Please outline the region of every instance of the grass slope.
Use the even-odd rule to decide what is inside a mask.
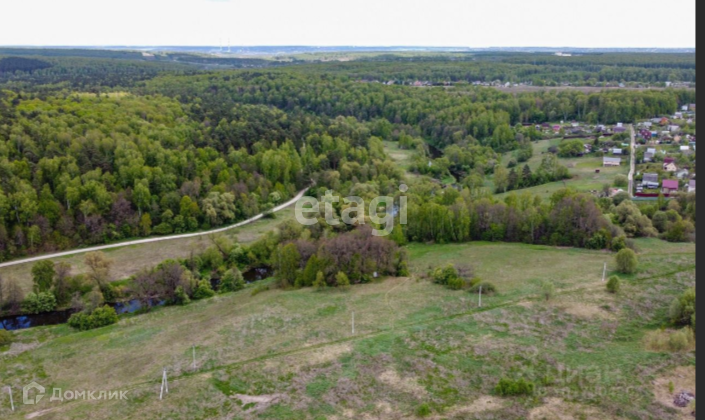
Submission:
[[[22,386],[34,380],[49,388],[100,390],[130,390],[128,401],[78,401],[57,403],[45,398],[36,406],[18,406],[18,412],[10,413],[7,399],[0,401],[0,418],[20,418],[41,411],[41,419],[110,418],[119,412],[122,418],[179,419],[411,419],[428,407],[431,418],[464,419],[560,418],[599,418],[676,419],[681,414],[657,402],[652,383],[675,369],[692,369],[696,359],[693,353],[669,354],[646,351],[642,344],[644,333],[662,326],[670,300],[695,282],[695,247],[691,244],[670,244],[656,240],[639,240],[641,266],[637,275],[626,277],[621,295],[608,295],[601,280],[602,264],[614,269],[612,253],[515,244],[477,243],[462,245],[409,245],[412,276],[353,287],[348,291],[275,290],[251,296],[250,289],[181,307],[162,308],[146,315],[124,318],[116,325],[79,334],[62,325],[17,332],[18,344],[0,354],[1,384],[14,386],[16,402]],[[483,299],[483,308],[477,308],[477,297],[461,291],[454,292],[418,279],[427,268],[448,262],[470,263],[480,277],[496,284],[501,294]],[[499,378],[521,376],[537,382],[535,396],[503,399],[491,395]],[[170,392],[163,402],[157,398],[162,367],[170,369]],[[547,303],[539,297],[541,280],[554,280],[558,295]],[[191,369],[191,344],[197,345],[197,369]],[[351,334],[351,312],[356,314],[356,335]]]

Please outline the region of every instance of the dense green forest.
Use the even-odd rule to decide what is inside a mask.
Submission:
[[[309,175],[319,171],[339,167],[349,160],[356,163],[350,172],[341,172],[342,180],[355,176],[362,182],[394,170],[391,165],[384,165],[381,142],[373,137],[364,125],[352,119],[325,119],[307,115],[290,115],[266,106],[238,105],[226,111],[227,124],[213,126],[208,121],[198,122],[189,117],[176,101],[163,97],[73,95],[65,98],[33,99],[5,91],[0,101],[3,118],[0,152],[0,220],[0,247],[5,258],[29,252],[47,251],[153,234],[168,234],[218,226],[255,215],[283,201],[310,183]]]
[[[122,52],[108,55],[68,58],[64,55],[43,58],[51,67],[34,66],[32,71],[6,71],[0,77],[0,260],[141,236],[172,234],[221,226],[264,212],[315,182],[317,195],[327,189],[364,196],[395,194],[403,173],[385,155],[381,140],[393,140],[406,147],[431,146],[442,155],[438,161],[448,170],[467,173],[490,173],[499,153],[526,150],[538,133],[520,124],[572,119],[605,124],[673,113],[679,105],[695,102],[694,90],[621,90],[589,94],[573,91],[508,94],[491,88],[466,86],[421,88],[360,82],[358,69],[407,77],[398,63],[370,62],[294,65],[279,69],[203,71],[188,65],[129,59]],[[401,235],[411,240],[459,241],[484,238],[490,231],[491,239],[587,246],[595,232],[609,230],[602,217],[589,221],[589,229],[572,221],[556,225],[562,208],[576,208],[591,218],[600,213],[590,199],[567,197],[550,204],[525,205],[518,214],[511,205],[485,203],[503,216],[467,218],[468,227],[455,224],[478,211],[472,197],[473,177],[463,181],[469,191],[458,198],[446,193],[441,203],[433,203],[437,196],[423,197],[426,204],[411,208],[420,219],[434,221],[411,226]],[[460,62],[401,63],[414,72],[453,71],[464,67],[493,79],[517,58],[509,55],[500,61]],[[565,178],[561,168],[547,161],[535,175],[515,170],[510,188]],[[639,55],[632,64],[656,71],[665,71],[656,58]],[[688,71],[688,57],[679,57],[670,70]],[[621,233],[610,231],[599,245],[606,247]],[[613,62],[602,57],[598,64],[620,69],[620,57]],[[420,173],[426,165],[423,160],[415,163]],[[546,66],[553,66],[553,58],[544,57]],[[536,212],[543,221],[531,219]]]

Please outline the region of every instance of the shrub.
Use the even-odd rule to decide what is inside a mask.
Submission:
[[[350,286],[350,281],[347,275],[343,272],[338,272],[336,276],[336,284],[337,286],[342,288],[346,288]]]
[[[410,272],[408,266],[408,262],[405,260],[400,260],[397,269],[397,276],[402,277],[406,277],[410,276]]]
[[[319,271],[318,271],[316,275],[316,278],[312,286],[319,290],[325,289],[327,286],[323,272]]]
[[[210,282],[207,280],[200,280],[193,294],[193,299],[197,300],[202,299],[209,298],[215,295],[215,292],[212,290]]]
[[[251,293],[251,296],[255,296],[261,293],[269,290],[269,286],[260,284],[253,289]]]
[[[1,331],[0,329],[0,347],[11,344],[13,340],[13,334],[6,330],[2,329]]]
[[[238,268],[233,268],[227,271],[226,271],[222,278],[219,290],[220,293],[224,293],[236,291],[241,290],[245,287],[245,283],[242,274]]]
[[[688,349],[693,341],[693,337],[692,330],[687,328],[678,331],[671,334],[669,338],[669,347],[671,351],[676,352],[680,352]]]
[[[454,278],[458,278],[458,273],[454,266],[449,264],[444,267],[439,267],[434,270],[431,276],[434,282],[438,284],[444,285],[448,285],[449,281]]]
[[[49,260],[43,260],[36,263],[31,269],[34,285],[33,289],[35,293],[46,292],[51,288],[55,274],[55,267],[53,262]]]
[[[449,264],[444,267],[438,267],[431,273],[431,277],[434,283],[444,285],[453,290],[458,290],[463,289],[472,285],[472,283],[465,280],[466,277],[470,277],[472,274],[472,269],[468,267],[461,267],[460,270],[451,264]]]
[[[662,330],[652,331],[646,334],[644,340],[646,348],[652,351],[661,352],[678,352],[689,351],[695,348],[695,338],[693,330],[689,327],[687,327],[680,330]]]
[[[118,322],[118,316],[114,308],[107,305],[96,309],[91,314],[83,312],[72,314],[68,321],[70,327],[83,331],[102,327],[114,324]]]
[[[184,286],[179,286],[175,289],[174,300],[174,304],[179,305],[186,305],[190,303],[190,299],[188,295],[185,291],[183,287]]]
[[[102,286],[101,285],[100,290],[103,296],[104,301],[109,302],[114,302],[118,299],[119,295],[119,293],[112,284],[106,284]]]
[[[608,291],[609,292],[615,294],[619,292],[621,284],[619,277],[615,276],[611,276],[607,283],[606,287]]]
[[[482,287],[482,295],[493,295],[497,293],[497,288],[493,283],[486,281],[481,281],[474,284],[470,290],[471,293],[479,293],[479,288]]]
[[[465,283],[462,278],[457,277],[453,277],[448,280],[447,286],[452,290],[459,290],[463,288],[465,284]]]
[[[543,281],[541,285],[541,294],[544,298],[547,301],[553,298],[555,294],[555,286],[553,282],[549,281]]]
[[[49,292],[32,293],[34,292],[28,294],[22,304],[22,310],[27,313],[36,314],[53,311],[56,307],[57,303],[53,294]]]
[[[628,177],[620,174],[615,177],[614,182],[614,186],[617,187],[624,187],[628,186]]]
[[[419,417],[426,417],[430,415],[431,414],[431,410],[430,406],[426,403],[425,403],[421,405],[416,409],[416,415]]]
[[[495,388],[495,393],[500,396],[530,395],[534,392],[535,386],[533,382],[527,381],[522,378],[518,380],[513,380],[505,378],[502,378],[499,382]]]
[[[686,290],[681,297],[674,299],[671,305],[669,313],[671,322],[677,325],[692,325],[694,328],[694,324],[696,309],[695,305],[696,303],[696,293],[695,288],[691,288]]]
[[[632,274],[636,271],[638,260],[635,252],[630,249],[626,248],[619,251],[616,256],[616,261],[619,272],[623,274]]]
[[[623,249],[627,248],[626,240],[626,236],[619,236],[615,238],[614,237],[611,243],[611,247],[612,251],[617,252],[621,251]]]

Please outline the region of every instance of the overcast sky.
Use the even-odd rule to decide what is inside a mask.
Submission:
[[[652,0],[597,0],[585,1],[563,0],[359,0],[352,1],[327,0],[0,0],[0,45],[213,45],[226,44],[251,46],[271,45],[436,46],[490,47],[495,46],[650,47],[695,47],[695,0],[671,0],[667,2]]]

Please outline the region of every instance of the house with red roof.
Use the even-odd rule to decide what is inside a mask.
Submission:
[[[676,180],[663,180],[662,185],[662,193],[667,194],[676,193],[679,189],[679,182]]]

